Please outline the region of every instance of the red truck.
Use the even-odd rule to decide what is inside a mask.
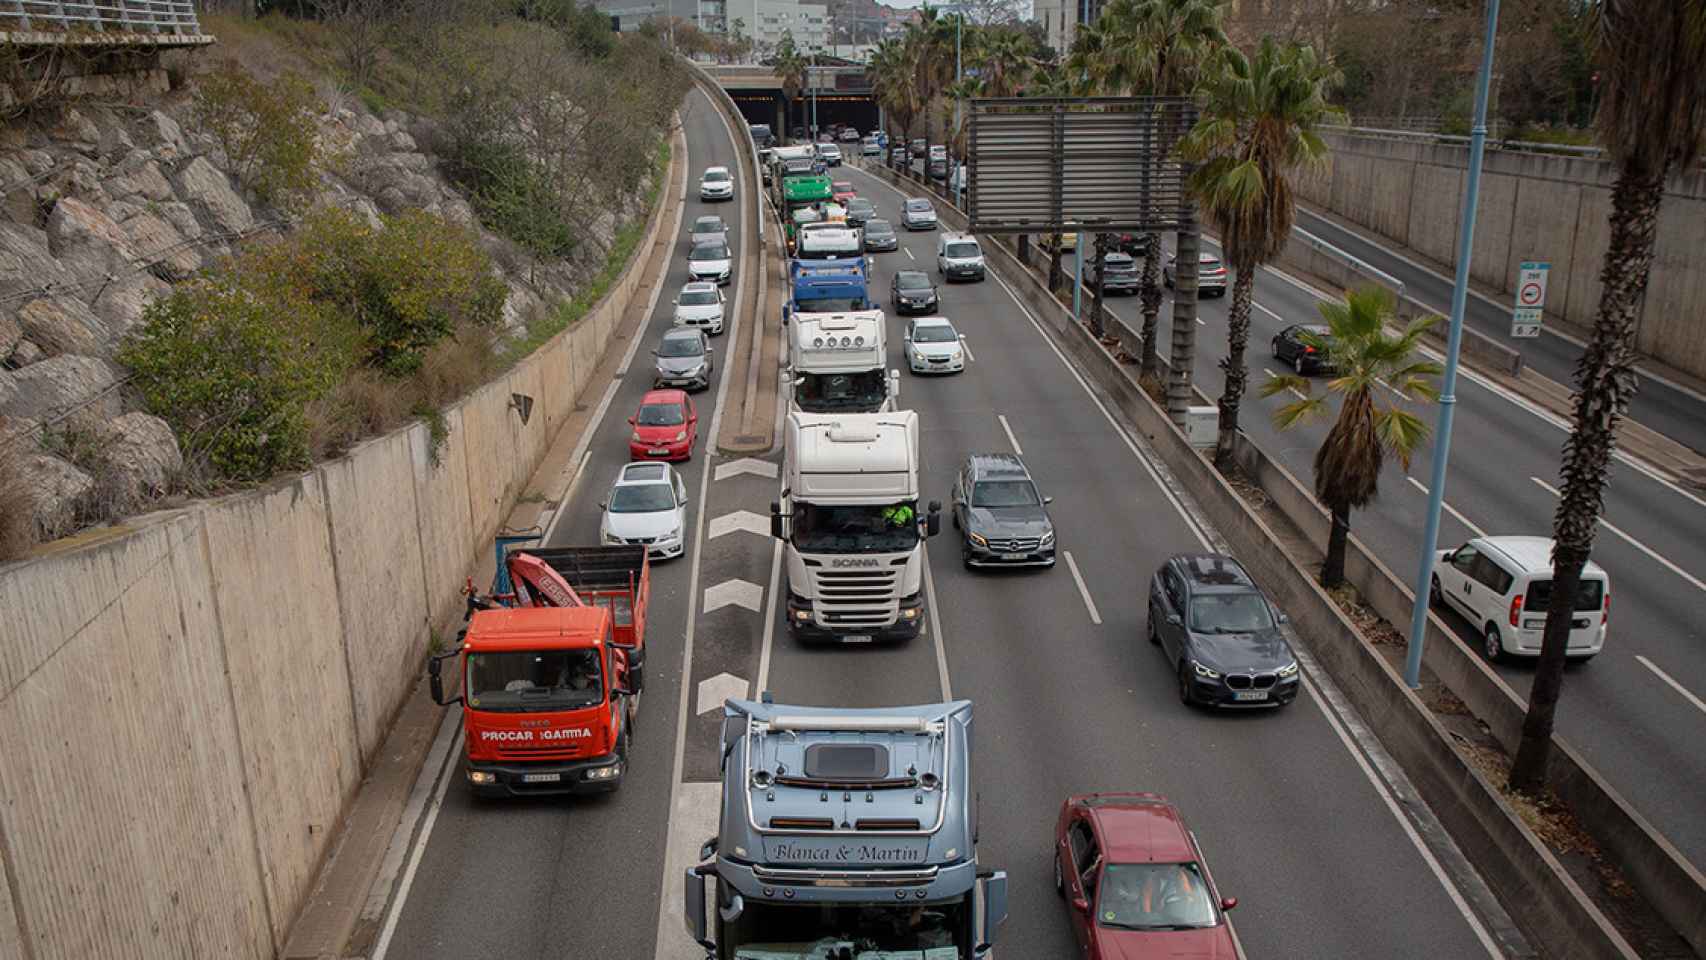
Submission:
[[[620,786],[643,681],[645,612],[649,593],[649,563],[645,546],[541,548],[522,545],[533,538],[504,537],[498,540],[498,573],[490,595],[468,590],[468,625],[460,634],[458,648],[428,661],[431,693],[440,705],[462,704],[469,784],[476,794],[486,796],[526,796],[610,791]],[[445,698],[442,663],[453,658],[460,667],[457,695]]]

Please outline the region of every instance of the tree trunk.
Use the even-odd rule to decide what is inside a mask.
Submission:
[[[1560,473],[1562,487],[1554,518],[1554,583],[1539,662],[1531,690],[1522,737],[1510,776],[1511,788],[1532,794],[1544,786],[1557,702],[1561,692],[1569,623],[1581,570],[1590,555],[1619,426],[1638,386],[1632,371],[1635,312],[1645,293],[1652,265],[1656,225],[1667,168],[1647,177],[1624,167],[1614,187],[1609,244],[1600,275],[1602,291],[1590,339],[1577,365],[1572,431],[1566,441]]]
[[[1215,458],[1216,465],[1223,473],[1234,466],[1234,445],[1239,426],[1241,402],[1247,383],[1246,346],[1247,348],[1255,269],[1239,269],[1236,273],[1228,322],[1228,351],[1219,363],[1224,375],[1224,386],[1219,402],[1219,428]]]
[[[1030,238],[1028,234],[1019,234],[1017,237],[1017,243],[1016,247],[1018,259],[1022,265],[1029,266],[1030,243],[1029,242]]]
[[[1320,582],[1323,587],[1330,590],[1344,583],[1345,556],[1350,526],[1350,510],[1348,506],[1336,506],[1331,509],[1331,525],[1325,560],[1322,568]]]
[[[1141,337],[1142,342],[1140,378],[1155,378],[1159,376],[1159,353],[1156,341],[1159,310],[1163,301],[1160,279],[1161,238],[1159,234],[1148,234],[1146,241],[1147,246],[1140,290],[1142,313]]]
[[[1097,233],[1095,240],[1095,267],[1093,279],[1090,328],[1095,337],[1101,338],[1105,333],[1103,321],[1104,289],[1104,275],[1107,233]]]
[[[1048,275],[1048,288],[1052,296],[1059,290],[1062,280],[1062,235],[1056,232],[1052,237],[1052,242]]]
[[[1175,287],[1172,312],[1170,369],[1166,389],[1166,404],[1169,416],[1173,423],[1182,429],[1185,424],[1186,412],[1193,399],[1192,383],[1194,371],[1200,237],[1194,209],[1187,208],[1182,212],[1177,239],[1177,253],[1174,280]]]

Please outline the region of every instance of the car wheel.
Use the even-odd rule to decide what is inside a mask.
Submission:
[[[1195,702],[1190,675],[1190,666],[1181,659],[1178,675],[1179,696],[1182,704],[1188,707],[1193,706]]]
[[[1445,603],[1439,580],[1436,575],[1431,577],[1430,588],[1430,603],[1435,606],[1445,608]]]
[[[1305,365],[1303,355],[1299,354],[1294,358],[1293,363],[1294,369],[1298,376],[1305,376]]]
[[[952,524],[955,530],[961,529],[961,522],[956,510],[952,515]]]
[[[1496,663],[1501,662],[1505,655],[1502,643],[1502,638],[1496,625],[1488,623],[1485,629],[1483,643],[1483,654],[1489,662]]]
[[[1280,342],[1276,336],[1271,343],[1271,353],[1273,358],[1277,360],[1281,359]]]
[[[1053,858],[1054,885],[1058,895],[1065,898],[1065,891],[1058,849]]]
[[[1174,285],[1171,273],[1164,270],[1162,276],[1164,286],[1169,289],[1172,289]]]
[[[1146,620],[1146,632],[1148,641],[1153,645],[1160,646],[1160,639],[1155,624],[1155,614],[1153,608],[1150,608]]]
[[[974,569],[970,548],[968,543],[962,541],[962,563],[965,569],[970,570]]]

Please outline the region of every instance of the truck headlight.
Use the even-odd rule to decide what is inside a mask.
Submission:
[[[1197,675],[1206,679],[1219,679],[1221,675],[1219,672],[1212,669],[1193,659],[1190,664]]]
[[[1295,660],[1280,668],[1276,672],[1279,678],[1289,678],[1296,675],[1299,669],[1299,665]]]
[[[904,607],[900,609],[899,613],[900,619],[908,621],[915,620],[921,615],[922,607],[916,606],[911,607]]]
[[[496,782],[496,776],[492,773],[483,771],[471,770],[468,773],[468,777],[471,783],[478,784],[491,784]]]
[[[617,762],[606,766],[592,768],[587,771],[586,776],[587,780],[604,781],[614,779],[621,774],[621,763]]]
[[[802,623],[811,620],[811,610],[802,608],[792,611],[794,621]]]

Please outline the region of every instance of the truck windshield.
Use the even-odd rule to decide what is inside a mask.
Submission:
[[[886,904],[790,905],[748,902],[737,920],[723,927],[723,938],[732,943],[737,960],[957,960],[971,955],[969,912],[964,902],[899,905]]]
[[[599,658],[596,651],[588,649],[468,654],[466,665],[469,708],[502,712],[553,711],[585,707],[599,703],[603,698]]]
[[[860,311],[871,309],[869,302],[865,297],[803,297],[796,300],[797,311],[803,313],[834,313]]]
[[[802,552],[841,553],[872,552],[897,552],[912,549],[919,541],[916,502],[903,501],[894,503],[828,506],[797,502],[792,529],[794,546]]]
[[[884,371],[880,369],[848,374],[821,374],[805,373],[801,382],[796,385],[796,401],[802,411],[813,413],[848,411],[874,412],[887,397],[888,381]]]

